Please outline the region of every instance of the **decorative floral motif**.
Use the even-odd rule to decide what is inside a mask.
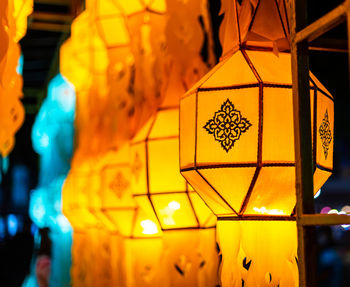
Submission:
[[[114,179],[113,180],[110,184],[110,189],[116,194],[118,198],[121,198],[123,195],[124,191],[128,188],[130,184],[128,180],[126,179],[122,173],[123,172],[118,172]]]
[[[324,150],[324,154],[326,159],[327,159],[329,147],[332,140],[332,133],[330,127],[330,123],[328,117],[328,111],[326,110],[322,123],[319,128],[319,130],[320,138],[322,142],[322,146]]]
[[[228,98],[222,105],[220,110],[215,113],[213,118],[209,120],[203,128],[205,128],[209,134],[213,134],[216,141],[220,142],[222,147],[227,152],[233,147],[235,142],[240,138],[241,134],[247,131],[251,125],[251,124],[246,118],[242,117],[241,112],[235,109],[235,108],[231,101]]]
[[[141,162],[140,157],[138,153],[136,153],[135,156],[134,161],[131,167],[131,171],[133,175],[135,175],[137,182],[139,179],[140,173],[142,169],[142,160]]]

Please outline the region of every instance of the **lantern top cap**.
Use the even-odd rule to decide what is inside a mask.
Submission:
[[[248,0],[243,0],[240,4],[237,0],[233,1],[229,0],[222,0],[222,5],[220,14],[224,14],[224,19],[220,27],[219,36],[223,50],[222,57],[240,48],[263,49],[271,50],[275,52],[289,50],[289,29],[286,4],[284,0],[277,1],[273,0],[260,0],[256,1]]]

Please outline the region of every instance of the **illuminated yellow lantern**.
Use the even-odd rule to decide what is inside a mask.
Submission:
[[[102,206],[101,210],[106,217],[115,225],[115,230],[119,233],[118,246],[113,247],[111,251],[111,256],[118,261],[115,272],[114,277],[117,277],[118,286],[166,286],[164,283],[166,278],[161,262],[164,251],[161,230],[155,217],[151,215],[146,214],[141,208],[137,206],[132,196],[131,189],[131,172],[129,146],[127,144],[119,148],[111,150],[103,156],[103,162],[100,177],[101,177],[100,194]]]
[[[89,199],[87,191],[89,187],[89,178],[91,174],[92,165],[88,161],[80,163],[78,167],[74,167],[75,164],[73,160],[71,169],[65,181],[62,191],[63,205],[62,209],[64,214],[72,225],[74,232],[81,232],[88,228],[92,228],[97,225],[97,221],[95,217],[89,210],[89,202],[88,204]]]
[[[276,55],[270,51],[262,51],[246,47],[242,44],[241,48],[226,57],[181,98],[180,133],[180,152],[181,172],[211,208],[217,216],[240,216],[260,214],[268,214],[291,215],[295,204],[295,168],[291,69],[290,68],[290,54],[282,52]],[[314,161],[314,184],[316,193],[331,174],[333,165],[333,134],[334,116],[333,97],[314,76],[310,73],[310,92]],[[266,5],[277,10],[274,1],[263,0],[252,21],[251,27],[265,15]],[[278,21],[274,32],[283,33],[286,28],[277,17]],[[265,25],[259,28],[267,30]],[[264,42],[261,47],[267,47]]]
[[[161,90],[164,84],[164,65],[166,61],[165,52],[165,26],[167,13],[164,0],[147,2],[143,1],[119,1],[107,0],[105,1],[93,1],[89,2],[97,29],[107,48],[109,63],[107,73],[109,92],[109,103],[105,113],[112,115],[108,118],[114,119],[112,124],[118,132],[113,134],[112,141],[117,146],[121,145],[132,138],[154,112],[160,101]],[[126,120],[129,125],[123,125]]]
[[[2,79],[3,72],[5,67],[6,61],[5,62],[6,57],[6,53],[8,49],[9,39],[7,31],[8,26],[6,28],[4,24],[7,22],[7,11],[8,1],[2,1],[0,4],[0,17],[1,23],[5,23],[2,25],[0,25],[0,40],[2,44],[0,48],[0,79]]]
[[[220,63],[216,66],[183,96],[180,103],[180,163],[181,173],[195,189],[214,213],[218,216],[218,240],[223,253],[223,261],[221,277],[222,286],[241,286],[243,280],[246,286],[298,286],[298,277],[296,255],[296,224],[292,215],[295,204],[295,168],[292,85],[290,54],[286,50],[288,46],[288,28],[285,11],[285,1],[261,0],[251,6],[249,1],[223,1],[223,11],[225,15],[220,32],[223,49],[223,56]],[[310,92],[314,171],[314,193],[318,191],[331,174],[333,166],[333,144],[334,114],[333,97],[310,72]]]
[[[215,248],[215,231],[216,219],[201,199],[181,176],[179,172],[178,152],[179,138],[179,96],[185,92],[185,87],[204,74],[207,68],[200,56],[200,52],[204,39],[204,31],[200,28],[198,11],[195,9],[197,1],[188,1],[178,4],[190,9],[183,9],[178,14],[171,1],[167,1],[167,9],[168,21],[163,29],[159,29],[159,33],[163,31],[167,48],[165,71],[163,76],[166,80],[161,94],[163,101],[154,114],[131,141],[132,191],[137,202],[147,213],[155,215],[163,231],[164,247],[166,251],[166,264],[171,286],[216,286],[216,280],[217,254]],[[181,28],[189,32],[181,34]],[[176,24],[175,18],[179,19]]]
[[[178,172],[179,165],[178,160],[178,148],[179,140],[178,133],[179,129],[178,125],[179,109],[175,98],[173,102],[165,100],[164,104],[158,110],[155,116],[152,117],[134,138],[131,144],[132,189],[136,200],[146,211],[154,211],[162,230],[194,228],[206,228],[215,226],[216,219],[204,203]]]
[[[1,41],[0,56],[0,139],[0,154],[4,157],[8,155],[13,148],[15,140],[14,135],[23,123],[25,111],[20,100],[22,96],[22,88],[23,80],[18,70],[20,55],[21,54],[18,42],[24,35],[26,31],[26,27],[21,24],[27,21],[27,16],[32,12],[33,1],[29,0],[27,1],[2,1],[0,16],[1,22],[0,37]]]
[[[23,38],[26,33],[27,29],[27,18],[33,11],[33,0],[14,0],[13,2],[14,6],[13,13],[14,20],[15,18],[16,31],[14,39],[17,44],[21,38]]]
[[[90,70],[85,66],[80,64],[74,56],[74,50],[77,47],[74,47],[72,38],[68,38],[60,47],[60,73],[66,77],[74,86],[77,91],[87,90],[91,84],[90,75]]]

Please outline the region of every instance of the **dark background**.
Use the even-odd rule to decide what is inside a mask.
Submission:
[[[24,83],[24,97],[23,101],[26,111],[26,117],[23,125],[16,135],[16,145],[8,159],[8,170],[1,168],[2,181],[0,185],[0,286],[18,286],[28,271],[31,256],[34,251],[33,245],[34,241],[32,235],[36,232],[36,228],[30,221],[28,215],[28,206],[30,191],[37,185],[39,158],[33,150],[31,142],[31,129],[41,103],[45,97],[48,82],[58,71],[58,47],[69,35],[69,24],[77,12],[77,1],[62,0],[52,1],[35,0],[34,14],[30,17],[27,34],[21,41],[24,63],[23,75]],[[339,211],[345,206],[350,204],[349,196],[350,188],[350,105],[348,61],[348,53],[310,51],[310,69],[331,93],[335,99],[334,158],[334,173],[322,189],[321,195],[315,200],[316,212],[320,212],[323,207],[328,206]],[[339,226],[331,228],[330,234],[327,230],[319,230],[319,238],[326,234],[332,237],[332,248],[339,256],[338,260],[342,266],[342,282],[335,286],[349,286],[350,278],[350,232]],[[310,23],[334,8],[342,2],[338,0],[326,1],[308,0],[308,15]],[[335,43],[345,44],[347,40],[346,21],[321,37]],[[222,18],[218,16],[220,5],[220,0],[210,0],[213,28],[216,35]],[[220,45],[216,37],[216,53],[219,58],[221,52]],[[330,269],[320,272],[320,277],[334,272]],[[16,233],[9,234],[13,228],[14,220],[18,224]],[[52,15],[49,20],[43,20],[42,13]],[[0,167],[6,166],[6,161],[0,158]],[[54,24],[53,28],[48,29],[44,24]]]

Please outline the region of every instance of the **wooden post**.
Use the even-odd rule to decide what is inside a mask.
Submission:
[[[315,226],[303,226],[299,221],[303,214],[310,214],[314,213],[313,197],[313,177],[311,127],[310,95],[309,92],[309,76],[308,45],[307,40],[296,42],[296,33],[301,30],[307,25],[306,6],[306,1],[300,0],[291,0],[290,3],[289,15],[291,31],[291,47],[292,69],[293,95],[294,124],[295,146],[296,172],[296,212],[298,236],[299,285],[302,287],[316,287],[316,247]]]

